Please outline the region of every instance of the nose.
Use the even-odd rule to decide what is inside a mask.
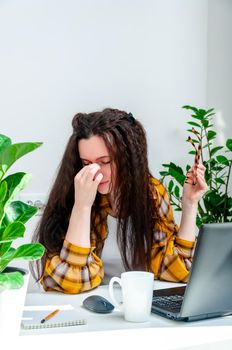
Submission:
[[[102,169],[102,168],[99,164],[100,168],[99,169],[96,173],[94,177],[94,180],[98,175],[100,173],[104,176]]]

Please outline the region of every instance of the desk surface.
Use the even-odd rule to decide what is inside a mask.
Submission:
[[[232,316],[211,319],[202,321],[192,322],[180,322],[169,320],[157,315],[151,314],[149,321],[144,323],[134,323],[125,321],[122,312],[116,308],[111,314],[99,314],[93,313],[83,308],[82,305],[83,300],[89,296],[89,295],[98,294],[103,296],[110,300],[108,289],[108,286],[100,286],[94,290],[76,295],[71,295],[54,292],[31,293],[27,294],[25,305],[28,307],[41,306],[49,306],[53,309],[60,305],[70,305],[78,311],[79,317],[80,319],[85,318],[87,323],[88,324],[80,326],[59,328],[36,330],[21,330],[20,335],[24,335],[68,333],[99,331],[120,330],[141,329],[145,328],[148,329],[155,328],[159,329],[164,328],[169,329],[174,328],[180,331],[184,326],[185,330],[188,328],[210,327],[221,326],[232,326]],[[156,281],[154,283],[154,288],[158,289],[179,286],[180,284]],[[117,289],[118,296],[120,299],[121,293],[120,289]]]

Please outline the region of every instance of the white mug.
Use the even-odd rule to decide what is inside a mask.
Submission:
[[[120,309],[124,313],[124,317],[126,321],[135,322],[144,322],[148,321],[151,311],[152,300],[153,292],[153,287],[154,277],[153,273],[141,271],[131,271],[129,272],[124,272],[121,274],[121,278],[117,277],[112,277],[109,284],[109,293],[114,305]],[[118,283],[121,287],[122,291],[122,304],[119,304],[115,297],[114,292],[114,283]]]

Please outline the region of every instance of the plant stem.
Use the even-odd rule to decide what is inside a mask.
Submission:
[[[209,162],[209,169],[210,177],[209,181],[210,180],[209,182],[210,190],[212,189],[212,172],[211,165]],[[210,154],[210,150],[209,141],[207,135],[207,131],[205,126],[204,129],[207,142],[207,146],[209,155],[209,159],[211,158]]]
[[[202,217],[206,214],[205,213],[199,201],[198,206],[198,210],[201,217]]]
[[[175,197],[179,202],[179,199],[173,195],[171,195],[170,198],[171,205],[173,205],[177,207],[178,209],[182,210],[181,206],[179,205],[175,202],[174,203],[173,197]]]
[[[232,164],[232,159],[230,160],[230,164],[229,166],[227,178],[225,190],[225,196],[224,207],[223,220],[225,223],[226,217],[227,201],[228,199],[228,189],[230,177]]]
[[[217,193],[219,191],[220,187],[216,181],[215,184]],[[218,176],[218,172],[216,170],[215,174],[215,178],[219,177]],[[219,186],[219,187],[218,188],[218,186]]]

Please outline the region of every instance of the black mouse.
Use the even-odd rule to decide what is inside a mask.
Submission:
[[[104,314],[112,312],[114,310],[114,306],[106,299],[103,297],[99,295],[94,295],[87,297],[83,302],[83,306],[87,309],[93,312],[100,313]]]

